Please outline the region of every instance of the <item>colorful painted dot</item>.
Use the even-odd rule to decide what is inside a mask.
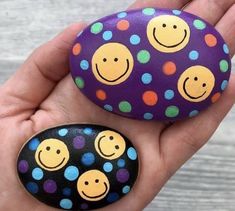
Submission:
[[[97,90],[96,92],[96,96],[98,99],[104,101],[102,100],[106,100],[107,96],[105,91],[100,89],[101,90]]]
[[[123,159],[119,159],[117,163],[118,167],[123,168],[125,165],[125,160]]]
[[[199,111],[195,110],[194,110],[189,113],[189,117],[194,117],[198,115],[199,113]]]
[[[170,90],[166,90],[164,94],[164,98],[167,100],[169,100],[173,99],[175,94],[174,91],[169,89]]]
[[[68,133],[68,129],[62,128],[64,129],[60,129],[58,132],[59,135],[63,137],[67,135]]]
[[[129,159],[134,160],[138,159],[137,158],[137,154],[136,150],[132,147],[131,147],[127,150],[127,154],[129,158]]]
[[[107,197],[107,201],[110,203],[112,203],[118,200],[119,198],[119,197],[118,193],[114,192],[113,193],[109,193]]]
[[[205,40],[206,44],[210,47],[213,47],[217,45],[217,38],[212,34],[206,34],[205,36]]]
[[[75,149],[80,149],[84,148],[85,144],[85,138],[82,136],[78,136],[74,138],[73,141],[73,145]]]
[[[137,59],[141,64],[145,64],[148,63],[151,57],[149,52],[146,50],[143,50],[139,51],[137,55]]]
[[[201,20],[197,19],[195,21],[194,19],[193,25],[194,25],[196,29],[202,30],[206,28],[206,24]]]
[[[92,129],[90,128],[86,128],[83,130],[84,134],[89,135],[93,134],[92,133]]]
[[[192,50],[189,54],[189,58],[192,60],[197,60],[199,57],[199,52],[195,50]]]
[[[71,209],[73,205],[72,201],[69,199],[62,199],[60,202],[60,207],[64,209]]]
[[[32,177],[36,180],[41,180],[43,178],[44,174],[41,168],[34,168],[32,172]]]
[[[117,15],[118,18],[123,18],[127,16],[127,12],[122,12],[118,14]]]
[[[79,55],[81,51],[81,44],[80,43],[76,43],[73,47],[72,51],[75,56]]]
[[[26,173],[28,171],[29,167],[29,165],[27,161],[25,160],[21,160],[18,164],[18,171],[21,173]]]
[[[89,166],[93,164],[95,161],[95,157],[93,153],[89,152],[84,154],[83,155],[81,161],[85,166]]]
[[[113,170],[113,166],[112,163],[108,162],[106,162],[105,164],[104,162],[103,168],[105,172],[111,172]]]
[[[121,101],[119,104],[119,110],[122,112],[127,113],[131,112],[132,108],[131,104],[127,101]]]
[[[111,112],[112,110],[113,112],[113,107],[110,105],[106,104],[105,106],[104,104],[104,109]]]
[[[129,193],[130,191],[130,186],[127,185],[122,188],[122,193],[125,194]]]
[[[142,98],[145,104],[149,106],[153,106],[157,104],[158,98],[157,93],[153,91],[145,91],[142,96]]]
[[[57,185],[55,181],[53,180],[49,180],[51,179],[47,180],[46,180],[43,185],[43,188],[46,193],[55,193],[57,189]]]
[[[120,20],[117,24],[117,29],[121,30],[119,31],[124,31],[128,30],[129,26],[130,28],[130,23],[126,20]]]
[[[153,8],[146,8],[142,10],[143,14],[146,15],[150,16],[155,14],[155,9]]]
[[[113,35],[112,31],[105,31],[103,34],[103,39],[106,41],[108,41],[112,39]]]
[[[229,49],[227,44],[224,44],[223,46],[223,50],[225,54],[229,54]]]
[[[143,117],[144,117],[145,120],[152,120],[153,118],[153,114],[148,112],[146,112]]]
[[[103,29],[103,24],[100,22],[96,22],[98,23],[94,23],[91,27],[91,33],[96,34],[100,33]]]
[[[78,87],[78,88],[83,89],[85,84],[83,79],[80,77],[76,77],[75,82]]]
[[[170,118],[173,118],[178,116],[179,114],[179,108],[176,106],[171,106],[167,107],[165,111],[165,115]]]
[[[227,72],[229,68],[229,65],[227,61],[225,60],[221,60],[220,63],[220,70],[223,72]]]
[[[228,84],[228,82],[229,81],[225,80],[221,83],[221,89],[223,92],[226,88]]]
[[[116,178],[118,182],[123,183],[127,182],[129,179],[129,175],[130,177],[129,172],[127,169],[119,169],[116,174]]]
[[[67,187],[62,190],[64,196],[70,196],[72,192],[71,188],[67,188]]]
[[[152,81],[152,75],[149,73],[145,73],[141,76],[141,80],[143,84],[150,84]]]
[[[130,43],[133,45],[138,45],[140,43],[141,39],[138,35],[135,34],[131,36],[130,39]]]
[[[175,15],[180,15],[181,13],[181,11],[179,10],[172,10],[172,13]]]
[[[221,93],[218,92],[214,94],[211,99],[212,103],[216,103],[219,99],[221,97]]]
[[[88,70],[89,68],[89,62],[87,60],[83,60],[80,62],[80,66],[82,70]]]
[[[29,149],[33,151],[35,151],[40,143],[40,141],[36,138],[32,139],[29,143]]]
[[[163,73],[166,75],[173,75],[176,71],[177,70],[176,65],[175,63],[171,61],[168,61],[164,63],[163,68]]]
[[[38,185],[34,182],[29,182],[26,184],[26,188],[30,193],[35,194],[39,191],[39,189]]]
[[[88,204],[84,203],[83,204],[82,203],[80,207],[82,207],[80,208],[84,210],[88,209]]]
[[[77,179],[79,175],[79,171],[77,167],[73,166],[68,166],[65,171],[64,174],[64,176],[67,180],[72,181],[76,180]]]

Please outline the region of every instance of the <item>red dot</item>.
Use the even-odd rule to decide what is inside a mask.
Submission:
[[[163,70],[164,74],[169,75],[173,75],[176,71],[176,66],[174,62],[170,61],[166,62],[163,66]]]
[[[156,104],[158,100],[158,98],[157,94],[153,91],[147,91],[143,94],[142,98],[145,104],[149,106],[152,106],[156,105]]]
[[[217,38],[213,35],[212,34],[208,34],[206,35],[205,36],[205,40],[206,44],[210,47],[212,47],[216,46],[217,42]]]
[[[100,100],[106,100],[107,96],[105,92],[106,91],[104,91],[100,89],[101,90],[97,90],[96,93],[96,97]]]
[[[212,103],[216,103],[219,99],[221,97],[221,93],[217,92],[219,93],[214,94],[211,99]]]
[[[81,46],[78,42],[77,44],[75,44],[72,50],[73,54],[76,56],[80,54],[81,50]]]
[[[117,24],[117,28],[122,31],[124,31],[128,29],[130,25],[128,21],[126,20],[120,20]]]

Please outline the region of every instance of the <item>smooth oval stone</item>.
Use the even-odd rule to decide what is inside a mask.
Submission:
[[[66,125],[48,129],[34,136],[24,145],[19,154],[17,165],[17,169],[19,177],[23,185],[30,194],[40,201],[50,206],[62,209],[83,210],[100,208],[110,204],[118,200],[127,194],[131,189],[135,182],[138,175],[138,158],[136,150],[128,139],[117,131],[106,127],[96,125],[75,124],[71,125]]]
[[[231,64],[228,47],[221,36],[212,25],[198,17],[182,11],[153,8],[145,8],[140,10],[128,11],[105,17],[91,24],[76,38],[70,57],[71,72],[75,82],[81,91],[92,101],[99,106],[114,113],[131,118],[151,120],[168,120],[172,121],[197,115],[201,111],[217,101],[227,86],[230,74]]]

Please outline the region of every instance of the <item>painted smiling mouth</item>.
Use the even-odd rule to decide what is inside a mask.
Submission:
[[[160,45],[167,48],[172,48],[176,47],[181,44],[183,43],[187,36],[187,32],[188,31],[184,30],[185,33],[183,38],[182,41],[181,41],[178,43],[174,45],[169,45],[169,46],[162,43],[157,39],[156,34],[156,27],[154,27],[153,34],[153,36],[156,42]]]
[[[105,187],[105,191],[101,194],[96,196],[88,196],[87,193],[86,195],[84,191],[81,192],[88,198],[94,199],[97,198],[101,197],[105,195],[108,189],[108,187],[106,183],[104,182]]]
[[[110,157],[114,155],[116,153],[108,154],[110,155],[103,153],[101,148],[100,143],[105,136],[102,136],[98,141],[98,148],[101,154],[106,157]]]
[[[125,75],[128,71],[130,66],[129,61],[130,60],[126,59],[127,65],[126,71],[120,76],[117,78],[113,80],[109,80],[103,77],[99,70],[98,65],[97,63],[96,65],[96,70],[99,76],[104,80],[108,82],[116,82],[117,81]]]
[[[40,157],[42,150],[41,150],[38,155],[39,162],[46,168],[51,169],[53,169],[59,167],[61,164],[62,166],[63,161],[64,163],[65,158],[63,158],[63,160],[57,165],[53,167],[50,167],[46,165],[42,162]]]
[[[206,94],[206,91],[201,95],[197,97],[192,97],[194,96],[189,95],[186,89],[186,83],[189,79],[189,77],[187,77],[184,82],[183,85],[183,89],[185,93],[189,98],[194,99],[198,99],[202,97]]]

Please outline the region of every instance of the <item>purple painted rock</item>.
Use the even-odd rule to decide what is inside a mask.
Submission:
[[[228,84],[231,66],[228,47],[223,39],[213,26],[196,16],[179,10],[169,10],[153,8],[145,8],[145,9],[123,12],[102,18],[89,26],[77,36],[70,57],[71,72],[75,82],[84,95],[99,106],[107,110],[123,116],[138,119],[170,120],[171,121],[194,116],[218,100]]]

